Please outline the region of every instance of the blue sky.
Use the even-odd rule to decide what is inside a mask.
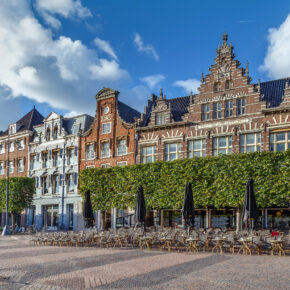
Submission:
[[[161,87],[168,98],[187,95],[191,89],[196,92],[202,71],[206,74],[215,57],[217,45],[222,42],[222,34],[226,31],[235,48],[236,57],[244,67],[247,60],[254,83],[259,77],[263,81],[290,76],[290,0],[233,1],[147,0],[81,0],[2,0],[0,4],[0,58],[3,62],[0,66],[0,129],[6,128],[8,124],[17,120],[35,105],[45,117],[51,110],[69,116],[82,113],[94,114],[95,106],[94,95],[103,87],[109,86],[120,91],[120,99],[141,111],[146,103],[152,92],[158,94]]]

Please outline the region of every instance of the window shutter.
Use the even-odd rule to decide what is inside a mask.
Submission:
[[[78,174],[76,173],[74,173],[74,180],[75,178],[74,182],[76,186],[77,185],[78,179]]]
[[[60,158],[63,158],[63,149],[61,147],[60,152]]]
[[[78,152],[78,148],[79,147],[75,146],[75,156],[77,156]]]

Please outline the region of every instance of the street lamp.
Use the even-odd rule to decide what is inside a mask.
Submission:
[[[6,224],[2,233],[2,235],[8,235],[10,234],[9,229],[9,170],[10,168],[9,163],[10,163],[9,159],[10,147],[9,133],[9,129],[8,127],[8,131],[7,148],[7,158],[6,175]],[[15,143],[19,149],[20,146],[20,142],[16,140]],[[3,146],[2,144],[1,146]]]

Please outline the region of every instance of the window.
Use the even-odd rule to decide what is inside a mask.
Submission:
[[[213,140],[213,155],[224,154],[231,154],[232,152],[232,136],[228,136],[224,137],[214,137]]]
[[[0,144],[0,154],[4,154],[5,152],[5,144],[1,143],[3,144]]]
[[[10,142],[12,143],[9,143],[9,152],[14,152],[14,142]]]
[[[72,204],[68,204],[68,209],[69,225],[69,229],[73,229],[74,224],[73,219],[74,221],[74,205]]]
[[[117,166],[118,166],[122,167],[127,165],[127,161],[120,161],[122,162],[117,162]]]
[[[213,87],[213,91],[216,92],[219,90],[219,84],[216,82],[215,82]]]
[[[68,165],[71,165],[75,163],[75,155],[74,150],[73,148],[69,148],[67,151],[67,161]]]
[[[111,123],[103,123],[102,126],[102,134],[107,134],[111,133]]]
[[[164,113],[157,113],[156,116],[156,125],[161,125],[166,124],[166,114]]]
[[[220,102],[215,102],[217,103],[213,103],[213,119],[217,119],[222,117],[222,103]]]
[[[48,176],[43,176],[42,178],[41,176],[42,190],[42,194],[47,194],[48,192]]]
[[[60,180],[60,176],[58,175],[53,175],[52,178],[52,189],[53,189],[52,193],[55,194],[59,193]]]
[[[14,173],[14,162],[13,161],[9,161],[9,174]]]
[[[181,143],[171,143],[169,144],[165,144],[165,160],[167,161],[171,161],[182,158],[181,157]]]
[[[14,125],[10,125],[9,128],[9,134],[13,134],[16,133],[16,124],[12,124]]]
[[[24,159],[18,159],[18,165],[17,163],[18,171],[19,172],[24,172]]]
[[[230,89],[230,81],[228,80],[226,80],[225,85],[225,89],[227,89],[225,90]]]
[[[4,166],[4,162],[0,162],[0,175],[4,175],[5,171]]]
[[[237,100],[237,115],[244,115],[246,112],[246,99],[244,98],[240,98],[238,99]]]
[[[91,160],[94,159],[94,154],[95,156],[94,149],[94,144],[88,144],[86,147],[86,158],[87,160]]]
[[[206,140],[204,139],[199,139],[197,140],[190,140],[188,143],[188,157],[191,158],[194,156],[198,157],[205,156],[206,152]]]
[[[105,142],[101,144],[101,157],[104,158],[110,157],[110,146],[109,142]]]
[[[18,141],[18,150],[23,150],[24,148],[24,139],[22,139]]]
[[[74,124],[76,125],[73,125],[72,133],[75,134],[77,134],[79,131],[79,126],[80,128],[79,124]]]
[[[210,118],[210,105],[208,104],[203,104],[202,107],[202,119],[203,121],[211,119]]]
[[[240,135],[240,151],[241,153],[252,152],[258,151],[259,153],[261,150],[261,133],[249,133],[251,134],[246,134]]]
[[[42,155],[42,168],[47,168],[48,166],[48,152],[44,152]]]
[[[141,163],[151,163],[155,161],[156,161],[156,146],[145,146],[147,147],[142,147],[141,154]]]
[[[50,141],[50,128],[47,128],[45,137],[46,141]]]
[[[127,141],[124,139],[118,141],[118,146],[117,150],[118,156],[126,155],[127,153]]]
[[[55,126],[53,132],[53,139],[57,139],[58,137],[58,126]]]
[[[53,164],[54,168],[56,166],[61,166],[61,164],[60,151],[53,151]]]
[[[31,155],[30,161],[31,165],[30,166],[32,170],[38,169],[37,168],[37,158],[36,154],[32,154],[34,155]]]
[[[288,149],[290,149],[290,131],[286,132],[282,132],[272,133],[270,135],[270,150],[273,151],[285,151]]]
[[[73,192],[74,190],[74,178],[73,173],[69,174],[67,176],[67,182],[68,192]]]
[[[229,117],[233,116],[233,104],[234,104],[233,100],[228,100],[227,102],[226,100],[225,107],[225,117]]]
[[[101,168],[110,168],[110,163],[105,163],[107,164],[101,164]]]

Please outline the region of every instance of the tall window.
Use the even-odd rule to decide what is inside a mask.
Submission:
[[[24,148],[24,139],[20,139],[22,140],[19,140],[18,146],[18,150],[23,150]]]
[[[5,144],[1,143],[3,144],[0,144],[0,154],[4,154],[5,152]]]
[[[34,170],[37,168],[37,158],[36,154],[32,154],[34,155],[31,155],[30,160],[30,167],[33,171]]]
[[[42,194],[47,194],[48,192],[48,176],[43,176],[41,177],[42,189]]]
[[[203,121],[211,119],[210,118],[210,104],[203,104],[202,107],[202,119]]]
[[[151,163],[155,161],[156,161],[156,146],[145,146],[147,147],[142,147],[141,152],[141,162],[144,163]]]
[[[261,133],[249,133],[251,134],[246,134],[240,135],[240,151],[241,153],[252,152],[258,151],[259,153],[261,150]]]
[[[198,157],[205,156],[206,152],[206,140],[204,139],[199,139],[197,140],[190,140],[188,143],[188,157],[191,158],[194,156]]]
[[[118,145],[117,152],[118,156],[126,155],[127,153],[127,143],[126,139],[123,139],[118,141]]]
[[[60,180],[60,176],[58,175],[53,175],[52,178],[52,185],[53,191],[51,191],[55,194],[59,193]]]
[[[215,82],[213,87],[213,91],[216,92],[219,90],[219,86],[218,82]]]
[[[232,152],[232,136],[226,136],[224,137],[214,137],[213,140],[213,153],[215,156],[219,154],[231,154]]]
[[[107,134],[111,133],[111,123],[103,123],[102,126],[102,134]]]
[[[227,100],[225,104],[225,117],[229,117],[233,116],[233,104],[234,104],[233,100]]]
[[[165,160],[167,161],[171,161],[182,158],[181,157],[181,143],[171,143],[169,144],[165,144]]]
[[[74,156],[75,158],[74,150],[73,148],[69,148],[67,151],[67,161],[68,165],[70,165],[74,164],[75,160]]]
[[[216,102],[214,103],[213,104],[213,119],[217,119],[222,117],[222,103],[220,102]]]
[[[4,162],[0,162],[0,175],[4,175],[5,171],[4,166]]]
[[[54,128],[53,133],[53,139],[57,139],[58,137],[58,127],[57,124]]]
[[[87,160],[91,160],[94,159],[95,155],[94,148],[94,144],[88,144],[86,147],[86,158]]]
[[[46,133],[45,137],[46,141],[50,141],[50,137],[51,131],[50,133],[50,128],[48,127],[46,131]]]
[[[166,114],[164,113],[157,113],[156,116],[156,125],[161,125],[166,124]]]
[[[286,132],[282,132],[272,133],[270,135],[270,150],[273,151],[285,151],[288,149],[290,149],[290,131]]]
[[[24,172],[24,159],[22,158],[23,159],[18,159],[18,165],[17,163],[18,171],[19,172]]]
[[[42,168],[47,168],[48,166],[48,152],[43,152],[42,157]]]
[[[10,142],[9,145],[9,152],[14,152],[14,147],[15,149],[14,145],[14,142]]]
[[[244,115],[246,112],[246,99],[244,98],[240,98],[238,99],[237,100],[237,115]]]
[[[60,151],[53,151],[53,166],[60,166],[61,164]]]
[[[73,173],[69,174],[67,176],[67,184],[68,192],[73,192],[74,190],[74,178]]]
[[[9,172],[10,174],[14,173],[14,162],[13,161],[9,161]]]
[[[110,146],[109,142],[103,142],[101,145],[101,157],[104,158],[110,157]]]
[[[226,80],[225,85],[225,89],[227,89],[225,90],[230,89],[230,81],[228,80]]]

